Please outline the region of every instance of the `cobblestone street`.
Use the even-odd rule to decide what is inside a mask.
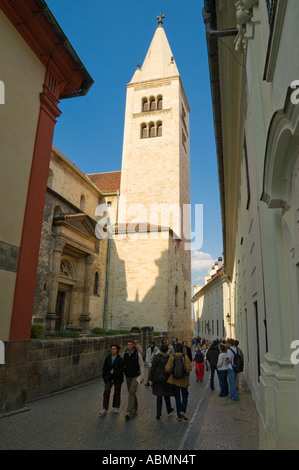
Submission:
[[[107,417],[99,417],[98,413],[102,408],[103,386],[99,380],[40,399],[31,403],[21,412],[0,419],[0,450],[170,450],[258,450],[258,422],[256,409],[245,382],[241,379],[240,402],[233,402],[227,398],[219,398],[218,378],[215,379],[215,390],[209,390],[209,372],[205,372],[204,383],[196,382],[194,369],[190,375],[189,399],[187,413],[190,420],[180,422],[176,421],[176,414],[167,415],[163,404],[161,421],[156,420],[156,398],[150,389],[140,385],[138,391],[139,410],[137,416],[127,422],[125,418],[127,392],[125,382],[122,388],[122,402],[119,414],[115,415],[110,407]],[[174,407],[174,397],[172,401]]]

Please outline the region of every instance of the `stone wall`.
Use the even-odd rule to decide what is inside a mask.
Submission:
[[[0,366],[0,416],[25,407],[28,402],[41,397],[97,378],[101,378],[103,361],[109,351],[110,343],[118,343],[121,349],[120,354],[124,352],[128,339],[138,339],[143,348],[144,353],[153,334],[153,329],[149,327],[134,329],[134,333],[114,336],[66,338],[51,340],[23,341],[11,341],[5,342],[5,364]],[[161,338],[154,337],[158,344]]]

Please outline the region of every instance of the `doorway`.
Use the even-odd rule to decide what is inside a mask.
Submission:
[[[58,291],[57,296],[56,304],[56,308],[55,312],[57,316],[57,318],[55,324],[55,331],[59,332],[61,329],[63,322],[64,309],[65,305],[66,292]]]

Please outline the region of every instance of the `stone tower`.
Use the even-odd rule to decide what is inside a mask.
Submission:
[[[108,309],[107,324],[110,328],[126,328],[136,326],[153,326],[156,331],[166,331],[168,335],[176,335],[181,340],[191,338],[191,325],[190,252],[184,249],[185,236],[189,235],[190,224],[188,218],[183,216],[183,205],[190,205],[189,145],[189,107],[178,70],[163,27],[161,14],[158,25],[142,67],[138,66],[127,88],[120,195],[118,214],[118,223],[114,228],[114,236],[111,242]]]
[[[127,86],[127,93],[124,134],[121,185],[121,195],[125,196],[128,209],[131,204],[140,203],[146,207],[147,222],[149,220],[152,204],[178,205],[182,210],[182,204],[190,204],[189,145],[189,107],[177,67],[163,27],[162,15],[159,15],[159,23],[144,61],[142,68],[138,67],[131,81]],[[138,216],[140,221],[145,219],[145,211]],[[127,222],[130,218],[131,213],[126,213]],[[174,228],[170,220],[170,228]]]

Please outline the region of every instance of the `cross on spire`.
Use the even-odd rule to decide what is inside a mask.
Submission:
[[[158,15],[157,18],[159,21],[158,22],[158,26],[162,26],[163,24],[162,18],[165,18],[163,17],[165,16],[160,13],[159,17]]]

